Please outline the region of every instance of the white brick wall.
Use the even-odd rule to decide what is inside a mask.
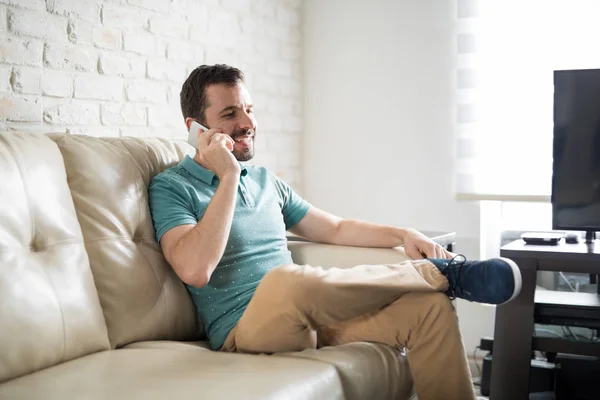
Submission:
[[[72,78],[69,72],[67,72],[60,70],[52,70],[48,69],[43,71],[41,79],[41,90],[43,95],[47,96],[63,98],[67,98],[72,96]]]
[[[121,48],[122,38],[121,30],[117,28],[99,25],[97,25],[92,28],[92,38],[93,44],[97,47],[109,49],[114,50],[118,50]]]
[[[38,12],[22,9],[15,8],[8,10],[8,23],[9,31],[18,36],[32,37],[60,42],[67,42],[67,37],[64,33],[67,27],[67,18],[58,16],[44,12]]]
[[[41,94],[41,89],[40,83],[41,79],[41,69],[30,67],[14,67],[11,80],[12,82],[12,87],[14,92],[22,94]]]
[[[16,65],[20,65],[41,66],[42,62],[42,43],[25,39],[9,37],[4,36],[0,41],[0,63],[6,63]]]
[[[98,76],[90,74],[83,74],[76,77],[74,83],[74,97],[82,99],[112,100],[117,101],[121,101],[123,97],[123,85],[121,80],[122,79],[104,76]]]
[[[92,72],[96,67],[97,63],[97,51],[94,49],[86,46],[82,46],[67,44],[66,45],[48,42],[44,47],[44,66],[53,69],[69,69],[83,71],[88,71]]]
[[[113,52],[102,52],[99,57],[98,72],[103,75],[112,76],[118,76],[128,78],[135,78],[133,77],[143,78],[145,74],[145,69],[146,59],[136,55]]]
[[[93,34],[92,25],[86,21],[80,20],[75,21],[69,21],[67,28],[68,38],[72,43],[88,45],[91,45],[93,41]]]
[[[0,92],[10,92],[10,79],[11,75],[12,67],[4,65],[0,66]]]
[[[12,96],[9,94],[4,94],[0,96],[0,106],[2,110],[2,120],[28,122],[41,122],[41,112],[42,108],[41,99],[36,96]]]
[[[204,63],[227,63],[244,70],[253,99],[259,125],[255,163],[266,166],[297,188],[301,187],[300,167],[302,127],[301,92],[300,0],[0,0],[0,131],[60,132],[101,136],[152,136],[186,138],[179,102],[179,92],[183,82],[194,68]]]
[[[70,17],[74,20],[83,20],[89,22],[96,23],[100,21],[100,5],[98,1],[94,0],[81,0],[77,1],[67,0],[46,0],[46,9],[51,13],[67,17]]]
[[[108,103],[101,106],[101,120],[104,125],[115,126],[147,126],[146,107],[144,105],[128,103],[123,105],[119,104],[112,104]]]
[[[80,100],[62,100],[52,99],[52,101],[45,102],[44,113],[44,121],[53,125],[99,125],[99,104]],[[57,131],[55,128],[51,130]]]

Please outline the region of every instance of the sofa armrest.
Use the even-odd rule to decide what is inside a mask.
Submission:
[[[292,257],[295,264],[306,264],[316,266],[328,267],[347,268],[363,264],[388,264],[399,263],[406,260],[410,260],[402,247],[394,248],[371,248],[323,244],[306,241],[295,240],[292,238],[288,238],[288,247],[292,253]]]

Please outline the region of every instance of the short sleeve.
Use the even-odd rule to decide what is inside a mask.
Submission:
[[[189,193],[180,181],[166,177],[167,172],[158,175],[152,179],[149,189],[149,204],[156,236],[158,242],[167,231],[179,225],[194,224],[198,222],[192,208],[193,203]]]
[[[303,219],[311,207],[311,204],[298,195],[292,188],[276,176],[272,174],[271,175],[274,180],[282,205],[282,212],[284,219],[286,230],[290,229]]]

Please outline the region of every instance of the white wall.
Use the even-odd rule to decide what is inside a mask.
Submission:
[[[413,227],[424,230],[452,230],[457,232],[458,250],[470,257],[479,257],[479,210],[476,204],[455,201],[454,196],[454,173],[455,153],[453,136],[454,100],[455,2],[444,0],[375,0],[367,1],[329,0],[306,0],[304,13],[304,77],[305,81],[304,196],[317,206],[345,217],[367,219],[375,222]],[[493,309],[460,301],[458,308],[466,346],[471,351],[481,335],[492,335]]]
[[[300,0],[0,0],[0,131],[62,132],[100,136],[153,136],[182,138],[186,135],[179,105],[179,93],[183,82],[193,68],[204,63],[226,63],[239,67],[245,72],[255,102],[261,135],[257,138],[257,162],[265,165],[296,187],[301,185],[300,165],[301,109],[301,21]]]

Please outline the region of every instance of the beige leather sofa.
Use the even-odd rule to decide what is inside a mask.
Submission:
[[[405,357],[389,347],[370,343],[358,343],[288,354],[266,355],[225,354],[209,350],[187,291],[165,261],[155,238],[147,201],[147,187],[152,177],[193,150],[185,143],[160,139],[96,138],[81,136],[1,133],[0,141],[0,399],[166,399],[170,398],[219,399],[361,399],[408,399],[412,393],[412,382]],[[295,262],[329,266],[349,266],[361,263],[397,262],[407,258],[402,251],[351,248],[290,241]]]

